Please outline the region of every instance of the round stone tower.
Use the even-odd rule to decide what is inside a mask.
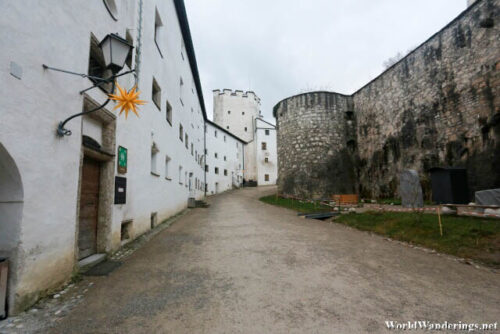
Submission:
[[[351,194],[356,193],[357,164],[356,159],[357,144],[356,135],[356,123],[352,98],[341,94],[329,92],[311,92],[289,97],[279,102],[273,109],[273,114],[276,119],[277,128],[278,160],[278,189],[280,193],[305,198],[328,198],[334,194]]]

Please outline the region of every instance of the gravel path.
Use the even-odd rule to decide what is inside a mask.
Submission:
[[[82,301],[63,317],[50,323],[40,332],[61,333],[366,333],[387,332],[385,321],[392,320],[401,322],[418,320],[481,323],[498,321],[500,313],[500,275],[489,270],[460,263],[449,258],[412,248],[337,224],[299,218],[294,212],[259,202],[257,198],[273,191],[273,187],[238,190],[211,198],[211,208],[191,210],[128,257],[121,266],[107,277],[92,277],[93,284]]]

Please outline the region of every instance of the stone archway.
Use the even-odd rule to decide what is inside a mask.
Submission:
[[[21,176],[14,160],[7,151],[4,146],[0,143],[0,258],[7,258],[9,262],[10,272],[8,284],[8,300],[10,305],[13,305],[14,291],[14,281],[17,265],[16,255],[20,237],[22,213],[23,211],[23,201],[24,195]]]

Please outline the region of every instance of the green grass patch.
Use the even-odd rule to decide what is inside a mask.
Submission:
[[[333,209],[328,206],[319,204],[317,201],[313,203],[290,199],[278,197],[275,195],[268,196],[262,197],[261,196],[260,201],[270,204],[279,206],[295,210],[302,213],[306,213],[321,212],[330,211]]]
[[[460,257],[473,259],[500,268],[500,221],[493,219],[452,216],[442,216],[443,235],[441,238],[437,215],[431,214],[387,212],[368,212],[357,214],[348,214],[340,216],[335,222],[383,235],[398,240],[409,242],[431,248],[443,253],[447,253]]]

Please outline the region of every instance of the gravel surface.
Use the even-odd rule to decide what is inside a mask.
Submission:
[[[125,259],[121,266],[106,277],[91,277],[93,284],[82,299],[55,322],[52,314],[38,331],[42,333],[370,333],[387,332],[385,321],[406,321],[427,320],[433,322],[497,322],[500,314],[500,275],[490,270],[461,263],[451,258],[352,229],[338,224],[300,218],[292,211],[258,202],[258,197],[274,192],[274,187],[242,189],[210,198],[211,208],[190,210],[167,229],[162,230]],[[30,332],[17,328],[17,333]],[[87,284],[87,278],[79,284]]]

